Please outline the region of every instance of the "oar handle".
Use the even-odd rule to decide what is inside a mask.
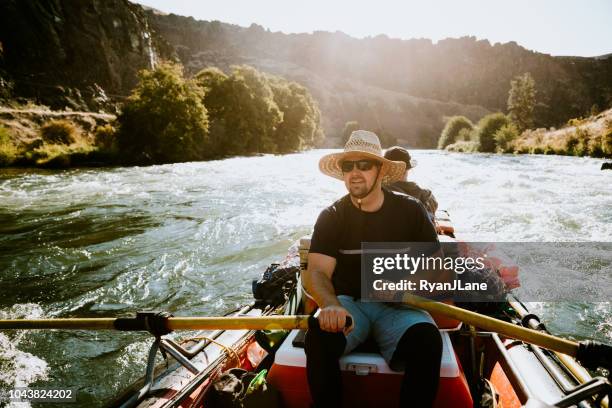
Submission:
[[[320,327],[319,322],[317,318],[313,316],[309,316],[308,319],[308,328],[311,329],[320,329]],[[345,319],[345,328],[350,328],[353,324],[353,320],[351,316],[346,316]]]

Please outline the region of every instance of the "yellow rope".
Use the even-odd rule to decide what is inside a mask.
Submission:
[[[232,355],[236,360],[237,364],[240,365],[240,359],[238,354],[234,349],[215,340],[211,338],[204,336],[200,336],[196,337],[193,337],[184,339],[180,341],[181,343],[182,344],[189,341],[196,341],[205,340],[217,345],[222,348],[226,353],[227,351],[228,356]]]

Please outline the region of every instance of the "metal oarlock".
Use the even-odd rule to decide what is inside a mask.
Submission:
[[[596,406],[599,406],[602,399],[607,396],[612,397],[612,387],[607,379],[600,377],[596,377],[586,383],[578,385],[570,394],[554,404],[555,407],[566,408],[573,406],[580,402],[585,400],[590,397],[596,397]]]
[[[124,408],[130,408],[138,404],[141,400],[147,396],[152,386],[154,379],[155,360],[159,347],[160,339],[156,338],[151,347],[149,351],[147,362],[145,378],[145,382],[142,388],[138,392],[134,394],[124,403],[119,407]]]
[[[199,369],[189,360],[194,356],[200,352],[209,342],[205,340],[198,343],[189,350],[186,349],[169,339],[163,339],[156,337],[149,351],[145,373],[145,382],[142,388],[121,406],[121,408],[129,408],[135,406],[147,396],[151,390],[152,385],[154,380],[154,376],[156,357],[158,350],[162,355],[167,362],[167,357],[166,353],[170,355],[180,364],[196,376],[203,371]]]

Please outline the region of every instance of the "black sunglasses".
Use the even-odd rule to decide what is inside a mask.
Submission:
[[[356,166],[358,170],[363,171],[368,171],[378,164],[378,162],[373,160],[362,159],[362,160],[351,161],[347,160],[340,162],[340,166],[343,173],[348,173],[352,171],[355,166]]]

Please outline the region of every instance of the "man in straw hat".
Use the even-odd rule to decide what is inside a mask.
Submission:
[[[308,268],[302,276],[305,291],[316,301],[320,309],[317,313],[320,329],[309,329],[305,341],[308,380],[315,407],[340,407],[342,402],[341,375],[338,359],[341,355],[350,352],[372,335],[376,341],[382,355],[393,370],[405,370],[400,396],[401,406],[427,407],[432,405],[438,387],[442,348],[441,337],[432,317],[424,311],[402,307],[398,304],[361,301],[361,242],[427,242],[436,254],[440,247],[434,227],[424,207],[414,198],[382,188],[383,184],[401,180],[405,169],[405,162],[385,159],[377,135],[369,131],[359,130],[352,133],[341,153],[328,154],[320,159],[319,168],[325,174],[343,181],[349,193],[322,211],[315,224],[308,260]],[[352,318],[353,325],[345,329],[346,317]]]

